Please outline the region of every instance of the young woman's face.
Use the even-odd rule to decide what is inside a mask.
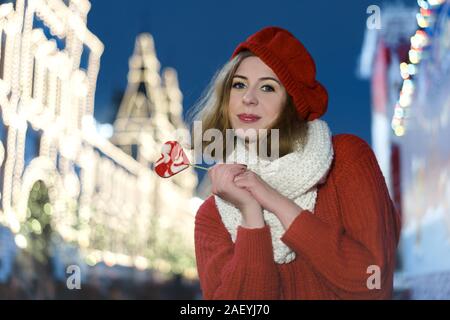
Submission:
[[[287,97],[286,91],[281,82],[272,70],[259,58],[255,56],[251,56],[244,59],[240,64],[233,77],[228,110],[231,124],[234,129],[268,129],[281,113]]]

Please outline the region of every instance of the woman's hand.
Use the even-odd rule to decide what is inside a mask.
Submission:
[[[234,179],[234,183],[235,183],[237,187],[242,188],[248,191],[258,202],[263,208],[271,212],[274,212],[280,199],[281,195],[254,172],[249,170],[244,170],[237,175]]]
[[[275,214],[279,218],[286,231],[296,217],[304,210],[295,203],[295,202],[284,196],[265,182],[264,180],[255,173],[249,170],[247,170],[234,177],[234,182],[237,186],[246,190],[257,200],[261,207]]]
[[[212,193],[229,202],[238,208],[242,214],[243,218],[243,227],[258,228],[263,227],[265,223],[263,218],[261,204],[252,196],[250,192],[237,186],[234,182],[235,177],[246,171],[246,166],[238,164],[217,164],[209,170],[208,175],[211,181],[211,189]]]

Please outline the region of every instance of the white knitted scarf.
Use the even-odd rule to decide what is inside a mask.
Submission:
[[[317,185],[325,181],[334,155],[331,138],[331,133],[326,122],[318,119],[308,122],[306,142],[304,146],[297,143],[295,151],[275,160],[259,157],[249,162],[247,149],[236,146],[235,150],[227,157],[227,161],[234,161],[238,163],[247,164],[248,168],[260,176],[263,180],[280,193],[293,201],[303,209],[314,212],[317,194]],[[288,263],[295,259],[295,253],[285,244],[281,240],[285,230],[278,218],[272,213],[264,209],[263,213],[265,222],[270,226],[275,262],[279,264]],[[241,222],[241,214],[235,206],[215,195],[215,201],[223,223],[231,235],[233,243],[236,239],[237,229]],[[237,139],[239,144],[243,145],[242,139]]]

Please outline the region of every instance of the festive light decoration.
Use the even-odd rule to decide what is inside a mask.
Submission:
[[[136,51],[130,61],[129,85],[116,124],[117,133],[112,139],[121,149],[97,133],[93,116],[96,84],[103,47],[101,41],[87,29],[86,22],[91,3],[87,0],[17,0],[14,5],[10,3],[0,5],[0,76],[0,99],[2,122],[7,133],[6,138],[0,145],[0,161],[2,172],[0,221],[16,233],[16,242],[24,248],[28,245],[20,229],[27,220],[27,208],[31,190],[38,181],[42,181],[48,189],[48,195],[51,206],[52,227],[65,241],[77,244],[90,265],[103,261],[109,265],[120,264],[141,268],[162,266],[166,271],[171,266],[168,260],[153,252],[157,242],[179,241],[184,245],[183,250],[193,255],[193,214],[188,209],[197,181],[193,171],[177,180],[162,182],[150,168],[151,163],[156,160],[157,144],[171,137],[166,135],[184,125],[181,116],[181,97],[175,71],[170,69],[163,73],[164,87],[159,75],[159,65],[150,34],[138,38]],[[136,159],[122,150],[128,140],[139,147]],[[38,136],[39,148],[29,159],[30,135]],[[137,104],[151,106],[151,112],[137,116],[133,113]],[[138,90],[141,83],[146,85],[147,93]],[[169,239],[158,237],[159,233],[167,232]],[[31,222],[31,228],[39,229],[35,222]]]
[[[400,73],[403,80],[403,84],[400,92],[398,101],[395,106],[393,118],[391,124],[393,130],[396,136],[402,137],[406,132],[407,119],[409,114],[409,109],[413,99],[415,90],[414,77],[418,72],[420,62],[429,44],[429,37],[427,31],[431,29],[435,20],[435,14],[439,6],[443,4],[445,0],[418,0],[418,4],[420,8],[416,16],[418,25],[420,28],[411,38],[411,46],[408,54],[409,62],[402,62],[400,65]]]

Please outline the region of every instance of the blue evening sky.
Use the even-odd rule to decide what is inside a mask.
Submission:
[[[128,69],[128,60],[133,51],[136,36],[142,32],[150,32],[155,40],[157,54],[163,68],[170,66],[177,70],[181,89],[184,96],[183,106],[185,111],[195,103],[218,68],[226,62],[237,44],[256,31],[266,26],[275,25],[288,29],[304,43],[316,61],[318,78],[326,87],[329,93],[329,109],[324,119],[328,122],[333,133],[354,133],[370,143],[371,136],[370,131],[371,120],[369,82],[357,78],[356,73],[357,62],[361,49],[368,16],[366,12],[368,6],[384,4],[397,1],[352,0],[344,1],[286,1],[213,1],[209,0],[187,1],[162,1],[140,0],[119,1],[93,0],[91,12],[88,17],[88,26],[101,40],[105,45],[97,87],[95,116],[98,122],[113,122],[116,111],[113,97],[125,89]],[[417,6],[416,0],[403,0],[404,5]]]

